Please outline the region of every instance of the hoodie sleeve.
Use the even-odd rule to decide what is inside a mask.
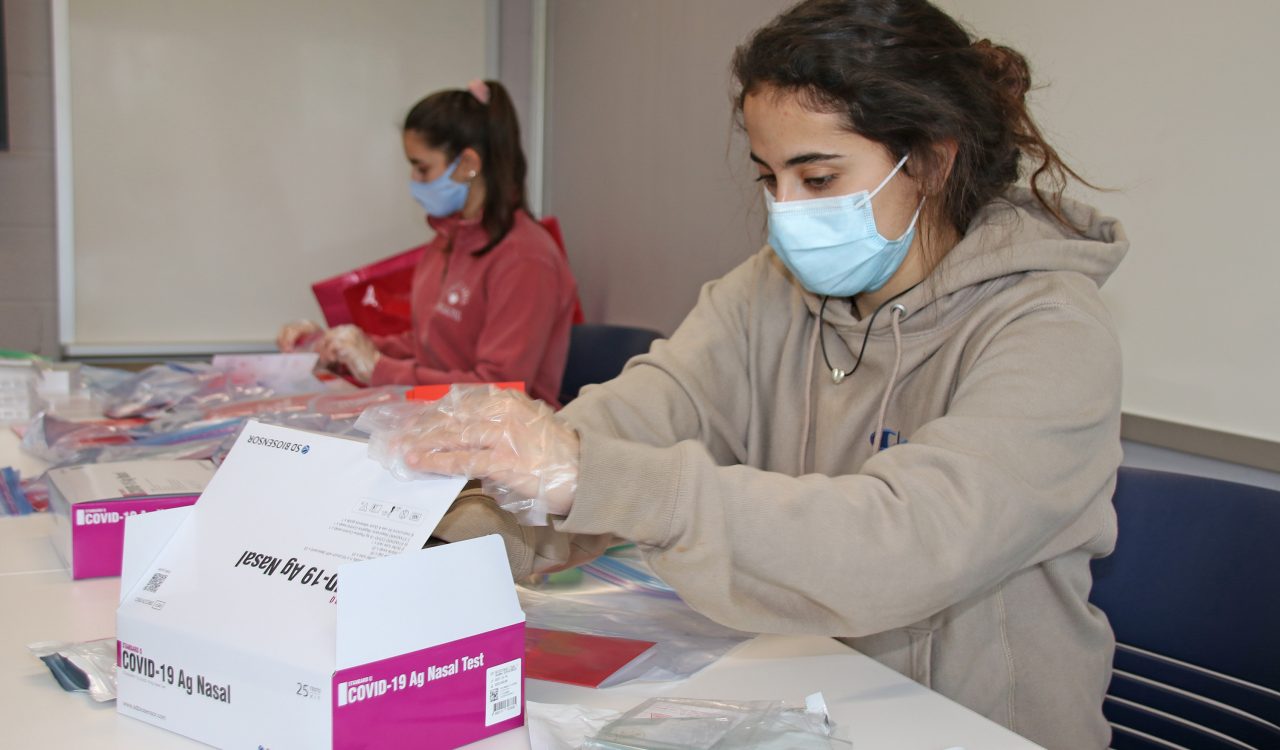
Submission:
[[[749,415],[737,396],[749,388],[747,373],[747,322],[752,295],[767,259],[761,253],[721,278],[704,284],[697,304],[670,339],[655,341],[649,354],[633,358],[620,376],[606,383],[584,387],[581,395],[562,410],[561,415],[582,434],[617,437],[650,446],[669,446],[684,440],[700,441],[718,464],[731,464],[747,460],[744,442]]]
[[[557,529],[579,535],[609,534],[629,538],[645,547],[652,566],[696,609],[729,626],[759,632],[863,636],[915,623],[996,584],[1017,571],[1086,544],[1104,534],[1110,522],[1109,496],[1119,458],[1120,349],[1108,326],[1075,308],[1047,305],[1024,313],[994,334],[960,377],[948,413],[918,428],[909,442],[874,455],[856,475],[794,477],[743,466],[718,465],[715,444],[703,445],[706,435],[664,434],[680,442],[663,447],[652,440],[654,428],[642,422],[642,442],[626,429],[583,434],[579,487],[574,507]],[[671,408],[664,398],[654,410]]]
[[[412,359],[414,355],[413,347],[414,331],[410,329],[396,334],[380,335],[369,336],[374,345],[383,356],[395,359]]]
[[[720,279],[704,285],[699,302],[670,340],[655,341],[651,353],[633,359],[617,379],[604,384],[586,386],[580,395],[559,413],[584,436],[584,444],[602,440],[616,440],[623,449],[675,445],[683,440],[698,443],[710,463],[731,464],[745,460],[745,447],[742,442],[748,416],[732,396],[747,389],[745,342],[747,338],[744,314],[765,260],[760,253]],[[523,528],[492,502],[475,497],[455,503],[438,528],[437,535],[452,542],[496,532],[504,538],[515,578],[562,569],[586,562],[603,552],[619,536],[605,530],[579,534],[557,532],[553,527]],[[644,482],[643,497],[654,497],[652,481]]]

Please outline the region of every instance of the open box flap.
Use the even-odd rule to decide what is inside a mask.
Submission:
[[[190,514],[193,506],[175,508],[134,515],[125,519],[124,546],[121,568],[120,602],[138,583],[140,578],[157,558],[167,544]]]
[[[421,548],[465,482],[460,477],[401,482],[368,457],[365,442],[250,421],[198,502],[157,556],[137,574],[131,566],[128,593],[121,597],[120,617],[257,652],[291,663],[333,666],[337,572],[342,564]],[[129,556],[143,556],[141,548]]]

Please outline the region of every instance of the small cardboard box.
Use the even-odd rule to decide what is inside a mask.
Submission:
[[[459,477],[401,483],[368,457],[363,442],[250,422],[196,506],[134,517],[128,521],[118,623],[118,712],[216,746],[260,748],[452,748],[523,725],[524,622],[501,540],[495,536],[421,549],[464,483]]]
[[[125,519],[133,515],[194,504],[216,471],[214,465],[206,460],[139,460],[98,464],[89,464],[53,469],[48,472],[50,510],[54,516],[53,543],[74,579],[120,575]]]

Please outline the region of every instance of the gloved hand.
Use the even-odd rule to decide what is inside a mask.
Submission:
[[[277,337],[276,342],[280,352],[308,351],[307,346],[317,340],[323,332],[322,328],[314,322],[307,320],[297,320],[284,325]]]
[[[366,410],[355,426],[371,435],[369,454],[403,479],[433,474],[459,475],[482,480],[482,488],[504,509],[517,514],[518,521],[527,525],[544,525],[547,515],[565,515],[571,509],[577,489],[580,439],[576,431],[544,404],[516,391],[488,386],[455,385],[440,401],[383,405]]]
[[[367,384],[371,381],[372,373],[381,354],[372,341],[362,330],[353,325],[345,324],[331,329],[325,333],[317,349],[322,361],[344,364],[355,379]]]

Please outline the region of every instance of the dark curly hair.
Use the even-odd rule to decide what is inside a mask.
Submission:
[[[938,213],[962,235],[980,209],[1018,181],[1024,155],[1036,165],[1029,175],[1030,188],[1043,208],[1067,229],[1079,232],[1062,211],[1062,194],[1069,177],[1094,188],[1067,165],[1041,134],[1024,101],[1031,84],[1030,68],[1022,54],[984,39],[976,42],[958,22],[926,0],[805,0],[757,31],[734,55],[732,69],[739,86],[735,105],[740,116],[745,97],[767,88],[798,95],[806,108],[843,115],[849,130],[884,145],[897,158],[910,154],[905,170],[919,181]],[[953,141],[957,150],[949,174],[945,174],[945,158],[935,145]]]

